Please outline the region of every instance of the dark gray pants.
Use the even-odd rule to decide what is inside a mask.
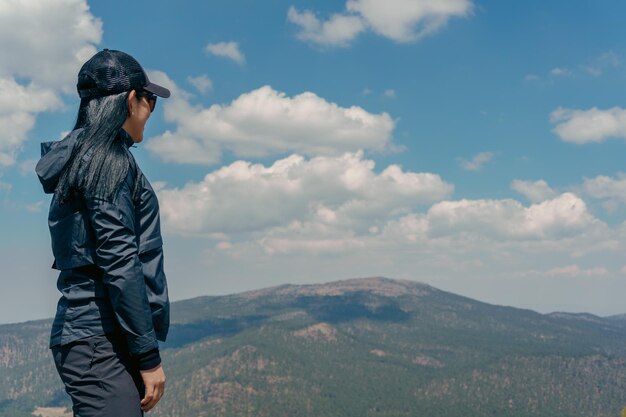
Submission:
[[[138,369],[130,359],[123,342],[118,336],[108,335],[101,335],[79,340],[66,345],[53,347],[52,352],[57,370],[73,403],[74,417],[139,417],[144,415],[139,405],[144,392],[143,384]]]

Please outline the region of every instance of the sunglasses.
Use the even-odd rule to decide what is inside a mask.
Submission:
[[[156,105],[157,97],[155,94],[149,92],[143,91],[137,91],[136,93],[137,97],[144,98],[146,98],[150,108],[150,111],[153,112]]]

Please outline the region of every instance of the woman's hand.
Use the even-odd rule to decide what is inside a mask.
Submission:
[[[161,364],[152,369],[140,371],[145,387],[145,395],[141,402],[141,407],[144,412],[151,410],[159,401],[164,394],[164,390],[166,378]]]

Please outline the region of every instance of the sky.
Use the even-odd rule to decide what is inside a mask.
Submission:
[[[540,311],[588,312],[603,316],[626,313],[626,97],[624,88],[626,79],[626,3],[618,0],[569,0],[506,2],[491,0],[354,0],[327,2],[296,0],[164,1],[0,0],[0,127],[0,323],[53,317],[58,296],[46,216],[51,197],[44,194],[34,172],[42,141],[59,140],[72,128],[77,108],[76,76],[81,64],[101,48],[124,50],[139,60],[152,80],[171,89],[172,97],[159,100],[134,155],[159,195],[166,267],[171,300],[232,293],[284,284],[309,284],[373,276],[412,280],[482,301]]]

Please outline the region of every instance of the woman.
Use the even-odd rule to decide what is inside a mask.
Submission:
[[[73,403],[74,415],[78,417],[136,417],[153,408],[163,395],[165,380],[157,340],[165,341],[169,324],[169,304],[163,262],[158,203],[154,191],[136,164],[129,147],[142,141],[145,124],[154,108],[157,96],[169,98],[169,90],[151,82],[138,62],[125,52],[104,49],[86,62],[79,72],[77,87],[81,101],[74,130],[61,141],[42,144],[42,157],[35,168],[45,191],[53,194],[49,215],[54,267],[60,271],[57,286],[61,294],[51,332],[50,345],[58,372]]]

